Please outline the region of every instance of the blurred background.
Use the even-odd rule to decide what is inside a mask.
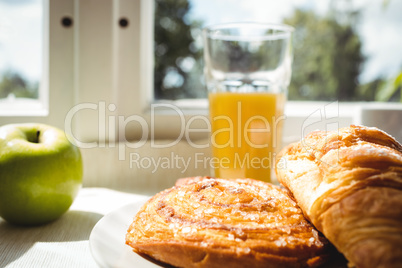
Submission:
[[[308,0],[288,1],[244,0],[236,1],[224,0],[184,0],[176,1],[156,0],[155,30],[155,76],[154,85],[156,98],[167,99],[190,98],[200,98],[205,97],[201,78],[202,68],[201,58],[202,48],[199,29],[207,25],[237,21],[254,21],[272,23],[285,23],[295,27],[294,42],[294,60],[292,81],[289,90],[289,100],[300,100],[381,101],[401,101],[402,63],[402,33],[402,18],[399,12],[402,8],[402,1],[364,0],[330,0],[318,1]]]
[[[392,0],[289,0],[277,1],[255,0],[155,0],[154,33],[154,99],[159,100],[172,100],[202,98],[206,97],[202,74],[202,55],[201,28],[212,24],[239,21],[250,21],[272,23],[285,23],[295,27],[294,42],[294,60],[292,81],[289,90],[289,100],[360,101],[402,102],[402,36],[401,32],[402,26],[402,1]],[[43,62],[43,2],[39,0],[0,0],[0,98],[38,98]]]

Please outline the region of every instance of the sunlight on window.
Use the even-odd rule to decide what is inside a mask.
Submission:
[[[39,85],[42,72],[42,0],[21,0],[17,1],[11,0],[0,0],[0,99],[4,99],[9,102],[17,98],[22,98],[37,99],[39,96]]]
[[[402,36],[399,31],[402,27],[402,18],[399,13],[402,8],[402,1],[390,0],[325,0],[321,1],[301,0],[268,1],[264,0],[183,0],[177,1],[155,0],[155,58],[154,89],[156,99],[202,98],[207,96],[203,81],[202,45],[199,32],[204,26],[221,23],[238,22],[284,23],[295,26],[294,43],[294,59],[292,80],[289,89],[289,100],[307,100],[372,101],[402,101],[402,54],[399,50],[402,46]]]

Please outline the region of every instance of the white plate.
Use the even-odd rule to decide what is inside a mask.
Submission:
[[[128,228],[132,221],[134,216],[145,202],[148,199],[145,199],[140,201],[126,205],[106,215],[96,224],[91,233],[89,240],[89,244],[92,255],[96,262],[100,267],[109,268],[111,267],[120,268],[136,267],[141,268],[151,268],[170,267],[172,266],[158,264],[152,260],[133,252],[131,247],[125,244],[125,236]],[[328,268],[346,268],[345,260],[339,260],[339,262],[325,267]]]
[[[94,227],[89,238],[89,244],[92,255],[97,264],[101,267],[109,268],[110,267],[119,267],[123,268],[128,267],[134,267],[149,268],[162,267],[155,263],[133,252],[131,247],[125,244],[125,235],[129,226],[132,221],[134,216],[147,199],[126,205],[104,216]]]

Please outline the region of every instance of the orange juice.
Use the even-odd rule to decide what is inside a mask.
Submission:
[[[283,113],[285,100],[285,94],[278,94],[261,92],[249,93],[217,92],[219,93],[209,93],[210,117],[212,127],[211,137],[211,141],[214,159],[213,164],[216,177],[227,178],[252,178],[269,182],[271,181],[271,169],[275,164],[275,157],[276,151],[280,149],[283,119],[284,119]]]

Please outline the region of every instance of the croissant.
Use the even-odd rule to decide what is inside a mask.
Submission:
[[[290,197],[287,191],[271,184],[250,179],[237,179],[229,180],[205,177],[196,177],[178,181],[175,187],[168,189],[157,194],[148,201],[139,211],[136,215],[126,234],[126,244],[132,247],[135,252],[147,255],[159,261],[178,267],[317,267],[330,257],[334,249],[330,244],[304,217],[300,209]]]
[[[279,182],[291,191],[295,199],[305,215],[346,258],[351,266],[362,268],[376,267],[381,268],[402,267],[402,146],[396,140],[386,133],[378,129],[352,125],[352,126],[329,132],[317,131],[306,136],[302,141],[288,146],[279,153],[276,171]]]

